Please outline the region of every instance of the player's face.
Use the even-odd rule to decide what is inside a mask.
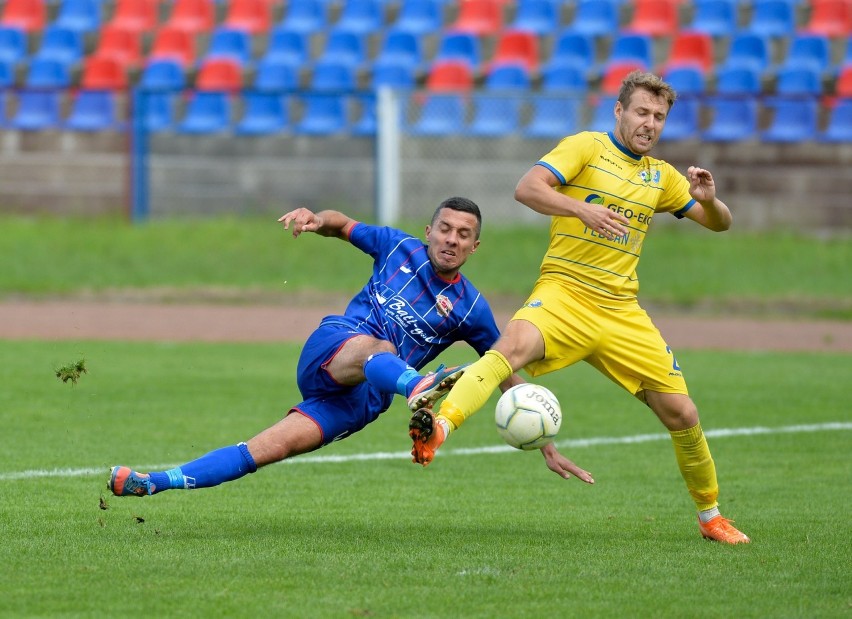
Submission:
[[[426,240],[428,244],[428,255],[433,266],[438,273],[446,279],[452,279],[469,257],[479,245],[477,238],[477,220],[474,215],[446,208],[442,208],[434,223],[426,227]]]
[[[660,95],[655,96],[650,91],[638,87],[631,95],[629,105],[625,107],[618,101],[615,107],[616,123],[614,132],[615,136],[624,146],[637,155],[643,155],[649,152],[657,143],[664,126],[669,110],[669,106],[664,96]]]

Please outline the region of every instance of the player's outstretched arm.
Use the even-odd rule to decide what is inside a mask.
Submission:
[[[553,443],[551,443],[541,448],[540,450],[545,459],[548,468],[565,479],[569,479],[572,475],[588,484],[594,484],[594,479],[590,473],[579,467],[566,457],[560,453]]]
[[[287,213],[279,218],[278,222],[282,223],[285,230],[290,229],[292,223],[292,233],[294,238],[298,237],[302,232],[313,232],[322,236],[344,238],[356,221],[337,211],[327,210],[315,213],[306,208],[301,207]]]

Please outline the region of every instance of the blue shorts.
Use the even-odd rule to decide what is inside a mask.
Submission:
[[[322,324],[306,341],[299,359],[297,373],[297,383],[304,400],[291,408],[313,420],[321,430],[323,445],[342,439],[360,430],[388,409],[393,399],[393,394],[383,394],[366,382],[353,386],[347,386],[337,383],[325,369],[347,340],[362,334],[342,325]]]

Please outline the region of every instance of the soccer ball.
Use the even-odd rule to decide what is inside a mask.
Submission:
[[[513,447],[524,450],[538,449],[552,442],[560,430],[562,415],[560,404],[552,392],[540,385],[525,383],[511,388],[502,394],[496,406],[495,419],[498,432],[505,441]]]

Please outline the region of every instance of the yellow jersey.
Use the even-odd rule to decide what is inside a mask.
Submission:
[[[537,163],[552,171],[562,184],[555,190],[582,202],[600,204],[629,218],[628,235],[611,240],[587,228],[579,218],[558,216],[552,218],[549,247],[541,265],[541,277],[557,277],[566,284],[577,283],[595,295],[624,300],[636,298],[639,286],[636,270],[646,234],[654,215],[659,212],[669,212],[679,218],[695,203],[689,192],[689,180],[667,162],[646,156],[636,155],[619,143],[611,132],[582,132],[565,138]]]

